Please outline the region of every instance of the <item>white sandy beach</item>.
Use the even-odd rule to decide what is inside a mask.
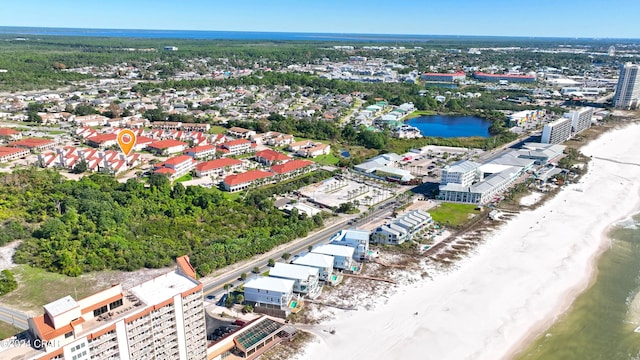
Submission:
[[[604,235],[610,225],[629,216],[640,205],[640,166],[621,164],[594,158],[581,184],[571,185],[538,209],[521,213],[489,237],[473,256],[459,264],[459,269],[402,287],[385,303],[381,303],[372,311],[337,312],[336,318],[314,327],[319,340],[309,345],[299,358],[312,360],[339,359],[493,359],[507,358],[547,327],[570,306],[571,302],[588,284],[592,276],[597,255],[610,244]],[[637,150],[637,140],[640,136],[640,125],[634,125],[607,133],[583,149],[584,154],[626,162],[640,162],[640,154]],[[325,329],[336,329],[332,336]]]

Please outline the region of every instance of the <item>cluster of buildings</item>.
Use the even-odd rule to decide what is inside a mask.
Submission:
[[[413,239],[414,235],[429,226],[433,222],[429,213],[421,210],[413,210],[393,220],[389,223],[385,224],[374,229],[371,235],[371,243],[389,245],[398,245]]]
[[[410,183],[416,179],[414,175],[412,175],[410,171],[397,167],[402,159],[402,157],[394,153],[385,153],[377,156],[363,163],[354,166],[353,171],[360,174],[377,179],[403,183]]]
[[[482,164],[469,160],[464,160],[452,163],[443,168],[439,188],[438,200],[482,205],[499,200],[500,195],[528,172],[533,171],[537,167],[545,166],[559,159],[563,154],[565,146],[554,144],[532,143],[525,143],[521,149],[510,151],[497,158]]]
[[[100,292],[79,300],[67,296],[45,305],[43,314],[29,319],[28,335],[32,346],[17,346],[0,349],[0,358],[49,360],[58,359],[76,360],[95,359],[207,359],[206,329],[202,285],[196,278],[196,274],[187,256],[177,258],[177,269],[127,290],[118,284]]]
[[[577,134],[587,129],[591,126],[594,109],[590,107],[584,107],[577,110],[565,113],[562,117],[547,124],[543,127],[542,138],[542,143],[551,144],[560,144]]]
[[[6,146],[0,146],[0,163],[14,161],[26,157],[30,154],[40,152],[48,149],[52,149],[56,145],[55,140],[34,138],[22,138],[20,133],[12,129],[2,128],[3,138],[9,141]]]

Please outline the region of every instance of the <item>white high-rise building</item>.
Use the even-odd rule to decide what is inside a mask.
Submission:
[[[632,109],[637,107],[640,101],[640,65],[634,64],[628,62],[621,66],[619,78],[613,102],[614,108],[625,109]]]
[[[561,118],[545,125],[543,129],[541,142],[548,144],[558,144],[563,142],[567,140],[571,137],[572,124],[572,120],[568,118]]]
[[[195,359],[206,360],[206,328],[203,301],[202,284],[196,280],[196,274],[187,256],[177,258],[177,269],[127,290],[118,285],[80,300],[67,296],[44,306],[44,314],[28,320],[31,345],[0,350],[0,359],[49,360],[121,359],[125,360],[144,359],[188,360]]]
[[[592,117],[594,109],[590,107],[583,107],[583,108],[570,112],[564,114],[563,117],[566,118],[571,119],[571,128],[572,133],[576,134],[590,127],[591,125]]]

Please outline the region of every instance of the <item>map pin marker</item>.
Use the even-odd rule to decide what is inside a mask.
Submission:
[[[119,132],[117,138],[118,143],[123,153],[127,156],[131,153],[136,142],[136,136],[134,132],[128,129],[124,129]]]

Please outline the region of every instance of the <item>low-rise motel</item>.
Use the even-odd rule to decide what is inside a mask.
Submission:
[[[44,314],[28,319],[30,346],[8,347],[0,348],[0,359],[38,360],[133,359],[166,359],[207,360],[207,340],[202,285],[196,278],[196,274],[187,256],[177,258],[177,269],[127,290],[118,284],[98,293],[78,300],[68,296],[44,305]]]
[[[535,73],[531,75],[517,74],[495,74],[480,72],[475,72],[473,75],[474,78],[480,81],[493,82],[501,82],[528,83],[534,83],[537,79]]]
[[[11,147],[25,148],[30,150],[32,152],[40,152],[45,150],[49,150],[54,148],[57,143],[53,140],[49,139],[33,138],[23,138],[25,139],[18,140],[11,143],[8,145]]]

